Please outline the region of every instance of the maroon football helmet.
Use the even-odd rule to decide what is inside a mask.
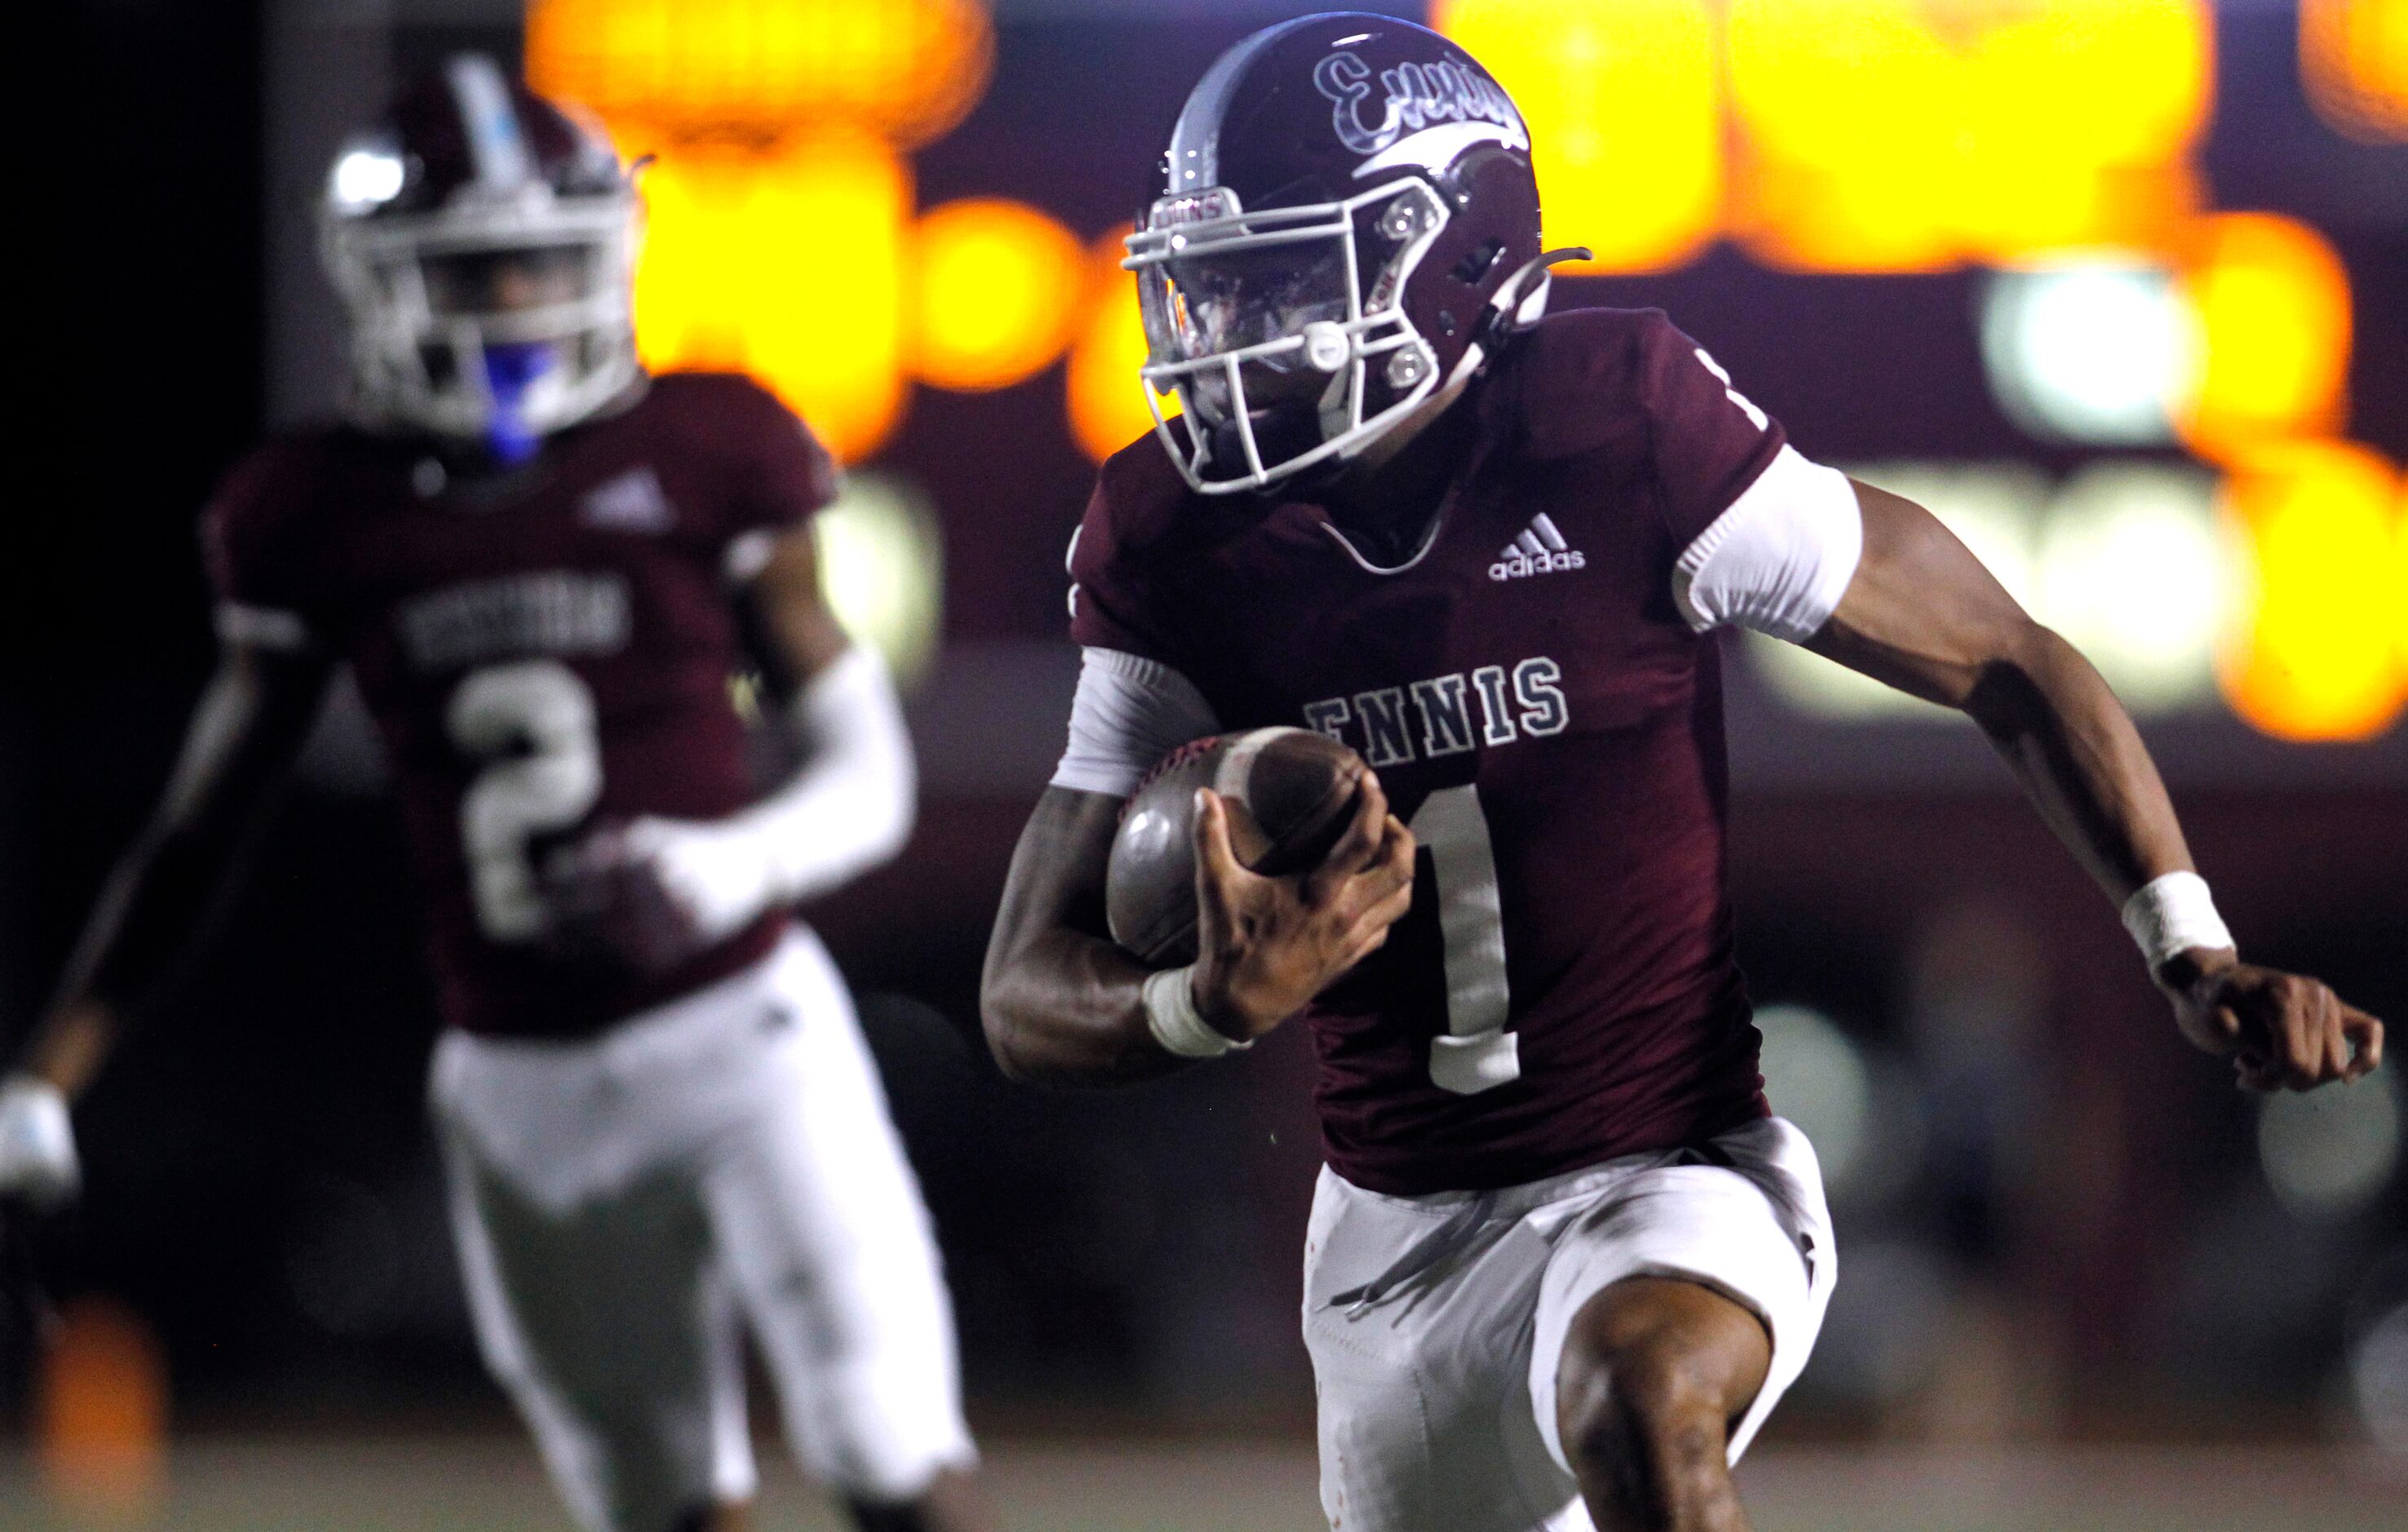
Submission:
[[[1320,465],[1335,469],[1400,423],[1424,401],[1476,371],[1502,330],[1535,319],[1546,301],[1538,193],[1521,115],[1502,88],[1464,50],[1433,31],[1383,15],[1342,13],[1311,16],[1254,33],[1221,57],[1194,89],[1174,128],[1154,201],[1123,264],[1137,274],[1151,354],[1142,373],[1165,444],[1191,485],[1203,494],[1255,491]],[[1185,441],[1165,422],[1156,395],[1176,392],[1186,423]]]
[[[328,270],[351,312],[355,410],[367,422],[483,442],[507,462],[526,457],[544,436],[582,421],[625,394],[638,377],[630,288],[638,225],[636,190],[606,137],[504,74],[489,57],[463,54],[401,94],[380,124],[346,145],[332,166],[322,215],[322,249]]]

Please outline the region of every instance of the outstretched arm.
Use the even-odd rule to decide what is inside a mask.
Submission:
[[[63,978],[56,1001],[21,1052],[16,1071],[0,1089],[0,1188],[54,1200],[75,1190],[75,1160],[64,1107],[98,1072],[126,1021],[150,1004],[200,943],[231,884],[243,850],[305,740],[322,699],[331,666],[313,653],[261,647],[233,641],[193,718],[179,764],[149,826],[122,859],[104,889]]]
[[[2174,903],[2203,910],[2204,887],[2171,876],[2194,872],[2190,855],[2162,781],[2128,715],[2093,666],[2069,642],[2028,616],[1967,549],[1922,507],[1858,482],[1863,537],[1861,559],[1834,613],[1805,647],[1911,694],[1963,711],[1983,727],[2044,819],[2142,935]],[[2235,1059],[2240,1082],[2254,1089],[2307,1089],[2330,1081],[2358,1079],[2381,1062],[2383,1024],[2343,1002],[2321,981],[2247,964],[2227,944],[2184,946],[2176,934],[2153,968],[2186,1036],[2204,1050]],[[2210,910],[2194,935],[2219,931]]]

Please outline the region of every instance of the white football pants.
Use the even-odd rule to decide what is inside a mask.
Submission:
[[[815,936],[799,926],[759,966],[586,1039],[560,1042],[445,1034],[433,1055],[430,1095],[444,1150],[466,1289],[485,1362],[525,1417],[572,1514],[590,1532],[664,1532],[700,1506],[749,1498],[756,1482],[744,1407],[739,1327],[749,1328],[777,1389],[791,1447],[807,1472],[845,1496],[889,1504],[916,1497],[940,1471],[976,1461],[961,1411],[953,1316],[926,1213],[842,982]]]
[[[1836,1272],[1836,1253],[1817,1162],[1805,1136],[1785,1120],[1766,1117],[1722,1135],[1704,1150],[1638,1154],[1513,1188],[1409,1197],[1371,1193],[1323,1168],[1308,1228],[1304,1334],[1316,1376],[1323,1502],[1331,1527],[1355,1532],[1590,1532],[1556,1425],[1556,1379],[1571,1320],[1593,1295],[1628,1277],[1659,1276],[1699,1281],[1746,1307],[1767,1324],[1773,1347],[1768,1379],[1727,1441],[1734,1464],[1804,1365],[1819,1330]]]

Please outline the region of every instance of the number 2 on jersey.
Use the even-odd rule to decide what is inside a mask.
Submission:
[[[1474,785],[1467,784],[1435,790],[1415,812],[1409,826],[1431,855],[1438,892],[1447,998],[1448,1033],[1432,1038],[1430,1071],[1434,1083],[1454,1094],[1472,1095],[1520,1078],[1517,1036],[1505,1029],[1510,1003],[1499,889],[1488,823]]]
[[[539,659],[486,667],[466,675],[453,694],[447,712],[447,732],[463,754],[486,763],[461,800],[462,832],[479,923],[488,937],[498,942],[526,941],[541,933],[547,917],[528,854],[532,837],[571,827],[592,809],[602,792],[602,769],[592,692],[571,669],[554,660]]]

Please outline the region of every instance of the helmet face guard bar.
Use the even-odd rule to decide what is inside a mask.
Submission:
[[[1406,315],[1402,303],[1409,279],[1452,216],[1445,201],[1426,180],[1407,175],[1341,200],[1246,214],[1226,187],[1161,199],[1149,214],[1148,227],[1127,238],[1124,267],[1136,273],[1152,356],[1140,372],[1158,437],[1193,490],[1212,494],[1258,491],[1322,462],[1353,456],[1393,427],[1440,385],[1436,351]],[[1201,350],[1180,316],[1184,303],[1171,264],[1325,241],[1333,243],[1343,276],[1341,318],[1312,319],[1290,334],[1219,350]],[[1300,364],[1333,379],[1322,397],[1317,445],[1266,462],[1248,399],[1244,370],[1270,363]],[[1358,214],[1379,208],[1378,233],[1398,248],[1364,294]],[[1398,396],[1375,413],[1365,414],[1372,361],[1388,355],[1382,379]],[[1182,449],[1161,408],[1162,393],[1175,393],[1190,422],[1189,445]],[[1242,464],[1216,463],[1211,438],[1216,426],[1234,436]]]
[[[536,438],[590,418],[627,388],[641,373],[633,346],[631,287],[638,225],[634,193],[557,200],[544,188],[530,188],[517,196],[421,214],[327,221],[321,242],[325,265],[351,314],[357,411],[370,422],[399,422],[446,437],[500,442]],[[427,281],[428,263],[452,257],[531,255],[560,251],[579,254],[577,292],[525,307],[438,303]],[[540,365],[528,365],[528,351],[550,351]]]

